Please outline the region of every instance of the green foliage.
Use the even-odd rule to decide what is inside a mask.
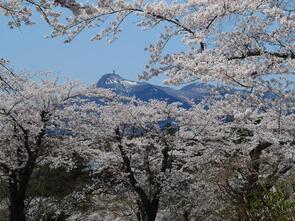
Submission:
[[[29,186],[28,195],[32,197],[52,197],[58,200],[62,200],[66,196],[71,193],[75,191],[81,190],[87,184],[91,183],[91,176],[88,164],[82,159],[76,156],[76,167],[68,172],[65,168],[50,169],[49,165],[43,166],[38,167],[35,171],[32,178]]]
[[[244,213],[247,218],[241,220],[261,221],[265,220],[270,221],[291,221],[295,220],[295,201],[294,196],[295,184],[291,185],[285,182],[286,183],[279,183],[270,190],[261,187],[261,191],[253,194],[249,203],[248,212]]]
[[[178,130],[178,126],[175,125],[169,122],[167,123],[166,123],[163,129],[164,129],[164,132],[170,135],[174,135],[176,134]]]
[[[85,204],[81,202],[75,202],[77,201],[69,202],[70,201],[65,202],[64,199],[69,195],[77,191],[80,191],[86,186],[92,182],[91,172],[90,167],[88,162],[77,156],[75,156],[75,166],[72,170],[68,171],[64,168],[60,168],[52,169],[47,165],[40,166],[36,168],[34,172],[30,181],[29,186],[27,197],[28,201],[36,199],[41,199],[39,205],[33,204],[35,205],[30,204],[31,212],[31,216],[29,220],[56,221],[64,221],[69,214],[65,211],[62,205],[66,204],[70,204],[71,207],[75,208],[76,211],[87,211],[89,208],[89,204]],[[53,203],[56,206],[52,206]]]

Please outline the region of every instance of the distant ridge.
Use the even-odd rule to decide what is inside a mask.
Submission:
[[[182,103],[183,107],[187,108],[191,106],[189,100],[198,103],[206,97],[210,96],[215,88],[214,86],[200,83],[194,83],[187,85],[180,89],[174,89],[169,87],[165,87],[151,84],[150,83],[128,80],[113,72],[104,75],[100,78],[96,84],[96,87],[110,89],[119,94],[124,96],[135,97],[140,100],[147,101],[151,99],[161,100],[165,100],[169,103],[178,102]]]

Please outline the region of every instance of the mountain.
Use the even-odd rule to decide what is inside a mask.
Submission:
[[[145,83],[128,80],[125,79],[121,77],[121,76],[114,73],[110,73],[102,76],[99,80],[96,85],[97,87],[111,89],[117,93],[122,94],[120,95],[130,96],[129,94],[131,90],[135,87],[138,87],[144,85]]]
[[[187,108],[191,106],[189,100],[198,103],[207,96],[210,96],[215,86],[199,83],[195,83],[187,85],[180,89],[174,89],[169,87],[165,87],[151,84],[145,82],[141,82],[133,81],[125,79],[119,75],[114,73],[109,73],[101,77],[95,86],[102,88],[110,89],[117,93],[121,95],[132,97],[145,101],[152,99],[160,100],[164,100],[169,103],[178,102],[182,103],[183,107]]]
[[[178,91],[182,96],[187,98],[187,99],[191,100],[196,103],[200,103],[204,98],[205,97],[209,97],[213,92],[213,91],[217,88],[213,86],[208,84],[202,83],[193,83],[183,87],[179,90]]]

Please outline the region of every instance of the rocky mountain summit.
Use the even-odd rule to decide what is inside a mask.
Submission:
[[[194,101],[192,102],[199,103],[205,97],[210,96],[216,88],[215,86],[210,85],[202,83],[193,83],[185,86],[179,89],[176,89],[169,87],[154,85],[149,83],[129,80],[125,79],[119,75],[113,72],[108,74],[103,75],[96,84],[97,87],[103,88],[110,89],[117,93],[121,95],[132,97],[145,101],[152,99],[160,100],[164,100],[169,103],[178,102],[182,103],[184,107],[190,107],[189,101]]]

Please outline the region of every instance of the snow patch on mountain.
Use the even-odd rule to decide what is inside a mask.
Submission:
[[[198,103],[206,97],[210,96],[216,87],[211,85],[199,83],[194,83],[187,85],[180,89],[175,89],[168,87],[159,86],[151,84],[144,82],[139,82],[125,79],[119,75],[114,73],[103,75],[97,83],[96,86],[99,87],[113,90],[115,92],[121,95],[135,97],[140,100],[147,101],[151,99],[161,100],[165,100],[169,103],[177,102],[182,103],[184,107],[190,107],[192,102]]]

